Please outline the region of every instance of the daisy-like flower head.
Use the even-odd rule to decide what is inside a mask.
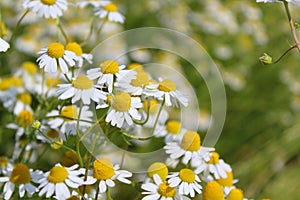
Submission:
[[[215,181],[211,181],[210,183],[209,181],[203,191],[202,199],[205,200],[224,200],[224,194],[221,185],[219,184]]]
[[[34,172],[25,165],[25,164],[20,163],[15,165],[14,166],[14,167],[9,169],[6,177],[0,177],[0,182],[5,182],[4,189],[3,188],[4,199],[10,199],[16,187],[18,187],[19,191],[18,190],[20,199],[21,198],[25,196],[25,193],[27,193],[27,196],[30,197],[36,192],[39,190],[30,182],[34,182],[36,181],[41,177],[41,173],[37,171]]]
[[[202,181],[200,179],[191,169],[185,168],[184,168],[180,170],[180,172],[173,173],[173,174],[168,176],[167,178],[169,178],[168,183],[169,183],[171,187],[179,187],[179,194],[186,195],[190,195],[191,197],[195,197],[195,192],[198,192],[196,193],[201,194],[202,190],[201,192],[202,186],[198,183]]]
[[[101,85],[105,85],[108,89],[108,92],[111,93],[113,89],[114,79],[115,76],[119,79],[124,79],[131,80],[135,77],[136,73],[135,71],[131,70],[124,70],[126,66],[124,65],[118,65],[120,64],[116,61],[112,60],[107,60],[101,63],[100,62],[99,68],[94,68],[87,71],[87,75],[92,79],[97,79],[98,77],[98,81],[97,83]]]
[[[81,67],[82,67],[83,63],[83,60],[85,60],[89,63],[91,64],[92,62],[93,56],[94,55],[90,54],[83,53],[81,46],[77,43],[75,42],[71,42],[66,45],[66,50],[73,52],[74,52],[77,57],[78,66]]]
[[[209,160],[210,153],[209,152],[214,150],[214,148],[203,147],[203,145],[201,148],[200,141],[200,137],[198,133],[194,131],[186,131],[183,136],[180,142],[171,142],[167,143],[164,149],[166,149],[166,153],[169,154],[171,159],[178,159],[182,156],[182,163],[186,164],[190,161],[191,161],[193,166],[193,164],[194,160],[199,161]]]
[[[20,93],[16,96],[17,100],[17,101],[14,108],[14,114],[18,114],[19,113],[23,110],[25,110],[32,111],[32,107],[31,109],[30,105],[32,101],[32,98],[30,94],[26,92],[22,93]]]
[[[9,48],[10,47],[9,43],[8,43],[4,40],[1,38],[0,39],[0,52],[6,52]]]
[[[168,174],[168,169],[166,165],[164,163],[160,162],[156,162],[151,165],[150,166],[147,171],[147,173],[148,177],[153,178],[154,174],[157,174],[160,178],[161,180],[165,181]]]
[[[237,188],[233,185],[235,184],[239,181],[236,179],[234,179],[233,174],[232,172],[226,172],[227,176],[226,178],[222,178],[222,176],[220,179],[216,180],[223,188],[223,190],[226,197],[232,189]]]
[[[186,130],[182,128],[182,127],[181,123],[177,120],[169,120],[166,124],[166,126],[156,134],[155,135],[155,136],[160,137],[165,137],[165,141],[166,143],[174,141],[180,141],[184,134]]]
[[[118,92],[114,97],[113,95],[111,106],[109,109],[108,113],[105,120],[106,122],[110,122],[112,126],[116,126],[120,128],[123,126],[125,120],[128,125],[132,125],[134,123],[133,122],[132,118],[136,120],[140,120],[141,119],[141,115],[139,113],[137,109],[142,107],[143,105],[141,101],[140,97],[131,97],[130,93],[122,92]]]
[[[64,74],[68,72],[68,66],[74,66],[77,59],[77,57],[75,53],[71,51],[67,50],[65,50],[65,48],[62,44],[58,43],[52,43],[46,48],[41,49],[41,51],[37,53],[41,55],[39,57],[37,60],[39,67],[44,69],[45,72],[51,72],[53,73],[57,71],[57,66],[59,65],[61,69]]]
[[[116,4],[109,2],[108,2],[101,6],[100,8],[96,9],[95,15],[100,17],[101,18],[106,18],[110,21],[123,23],[125,18],[122,14],[118,12],[118,8]]]
[[[74,165],[70,167],[66,167],[59,165],[61,164],[56,164],[51,170],[43,174],[43,177],[38,180],[40,192],[39,191],[39,196],[41,196],[45,195],[46,198],[49,198],[55,195],[57,199],[61,200],[65,200],[66,198],[70,197],[70,191],[69,187],[72,188],[77,188],[81,185],[86,184],[80,176],[85,172],[81,171],[83,170],[77,169],[79,165]]]
[[[164,98],[165,100],[166,106],[170,106],[174,105],[178,108],[180,104],[184,106],[187,106],[188,104],[188,100],[181,92],[177,90],[176,83],[168,79],[165,79],[155,84],[149,84],[146,88],[143,93],[147,96],[154,96],[155,98],[162,99]]]
[[[230,166],[221,159],[219,159],[219,154],[216,152],[212,152],[211,155],[210,160],[208,162],[208,168],[205,170],[207,170],[214,175],[216,179],[225,178],[227,178],[227,173],[225,172],[231,172],[232,170]]]
[[[21,110],[17,115],[17,121],[20,126],[25,127],[31,125],[34,119],[34,117],[32,111],[27,110],[25,109],[26,110]]]
[[[147,195],[141,200],[188,200],[190,199],[186,197],[182,195],[181,195],[177,192],[176,187],[171,187],[169,183],[165,181],[162,180],[158,174],[154,174],[153,177],[154,183],[149,182],[142,184],[141,188],[146,191],[141,193]]]
[[[12,165],[7,157],[1,156],[0,157],[0,173],[6,175],[8,171],[8,170],[12,168]]]
[[[58,86],[57,95],[59,95],[58,99],[67,99],[72,97],[72,103],[74,103],[80,100],[82,100],[83,104],[90,104],[92,100],[96,102],[98,102],[100,99],[105,100],[106,98],[106,93],[100,90],[99,88],[100,86],[94,84],[94,80],[95,78],[81,74],[74,78],[72,82],[73,83],[63,84],[59,84]]]
[[[246,200],[244,197],[243,191],[241,189],[235,188],[231,190],[228,195],[226,199],[227,200]]]
[[[67,10],[68,3],[67,0],[23,0],[23,7],[27,9],[30,9],[31,12],[36,13],[39,17],[52,18],[58,18],[58,17],[63,15],[63,12]]]
[[[47,117],[54,117],[54,119],[50,119],[48,123],[52,129],[56,130],[57,128],[61,131],[60,135],[63,140],[66,140],[66,137],[70,135],[74,135],[78,132],[76,132],[77,122],[79,115],[80,110],[77,106],[73,105],[68,105],[70,106],[64,106],[62,109],[54,110],[47,114]],[[93,114],[92,113],[89,109],[88,106],[83,106],[80,114],[79,122],[79,128],[83,128],[90,125],[88,122],[84,122],[87,121],[92,121],[91,118]],[[54,135],[53,131],[50,132]],[[81,121],[80,120],[84,120],[86,121]]]
[[[128,171],[124,170],[119,170],[119,166],[117,165],[113,166],[112,162],[109,159],[105,158],[100,158],[102,159],[97,159],[93,164],[93,176],[98,182],[99,180],[99,189],[100,193],[105,193],[107,189],[107,185],[109,187],[114,187],[115,185],[114,180],[118,180],[124,183],[129,184],[132,182],[126,178],[132,177],[132,173]]]

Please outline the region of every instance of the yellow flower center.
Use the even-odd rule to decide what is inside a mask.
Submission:
[[[66,47],[66,51],[67,50],[74,52],[77,56],[81,56],[83,52],[82,53],[82,49],[81,47],[78,43],[74,42],[70,43],[68,43]]]
[[[63,57],[64,53],[64,46],[62,44],[58,43],[53,43],[48,46],[47,54],[52,58],[59,58]]]
[[[176,84],[170,80],[166,79],[162,81],[159,83],[158,89],[162,91],[167,92],[176,91]]]
[[[168,169],[166,165],[164,163],[160,162],[156,162],[154,163],[148,168],[147,173],[150,178],[152,178],[154,174],[155,174],[159,175],[162,180],[166,180],[166,178],[168,174]]]
[[[48,129],[47,134],[46,132],[47,136],[49,136],[51,138],[59,138],[59,134],[58,131],[57,131],[53,129]]]
[[[0,28],[1,32],[0,33],[1,37],[7,35],[7,30],[6,26],[2,21],[0,24]]]
[[[12,86],[16,87],[20,87],[23,86],[23,82],[21,78],[17,77],[11,77],[10,80],[12,84]]]
[[[73,166],[73,165],[78,163],[79,162],[77,154],[71,151],[66,151],[62,159],[62,165],[66,167],[68,167]]]
[[[149,77],[147,73],[140,71],[138,72],[137,73],[136,78],[131,81],[131,84],[136,87],[143,87],[149,84]]]
[[[18,114],[17,118],[18,122],[21,126],[26,126],[30,125],[33,121],[33,116],[32,112],[31,112],[27,110],[23,110]]]
[[[101,158],[101,159],[96,160],[93,165],[93,176],[98,180],[105,180],[109,179],[113,177],[115,173],[113,167],[113,165],[110,160],[105,158]]]
[[[113,96],[111,95],[107,95],[106,98],[105,102],[110,105],[113,99]]]
[[[28,93],[21,93],[17,95],[17,99],[22,102],[26,105],[30,105],[32,101],[32,98],[30,94]]]
[[[50,88],[56,88],[59,83],[60,83],[60,79],[56,78],[48,78],[46,81],[46,86]]]
[[[48,180],[52,183],[59,183],[63,182],[67,179],[68,175],[68,172],[65,167],[59,166],[54,166],[50,171],[49,175],[48,176]]]
[[[11,84],[10,79],[6,78],[3,78],[0,82],[0,90],[4,90],[2,91],[8,90],[11,86]]]
[[[158,192],[159,194],[165,197],[174,197],[176,193],[176,188],[172,187],[171,188],[167,182],[163,182],[165,183],[161,183],[159,187]]]
[[[196,176],[192,170],[185,168],[186,169],[181,169],[179,175],[179,177],[183,182],[192,183],[195,181],[195,176]]]
[[[153,99],[151,100],[150,101],[150,110],[149,110],[151,114],[156,114],[158,112],[159,108],[157,100]],[[148,110],[148,101],[147,98],[144,102],[144,106],[143,104],[145,110]]]
[[[115,74],[119,72],[119,66],[118,62],[117,62],[113,60],[107,60],[103,62],[100,65],[100,67],[103,73],[106,74]]]
[[[244,198],[243,191],[239,189],[235,188],[231,190],[227,197],[227,200],[243,200]]]
[[[48,6],[53,5],[56,3],[56,0],[41,0],[42,3],[46,5],[50,5]]]
[[[120,92],[116,94],[113,99],[112,103],[112,107],[117,111],[122,112],[126,112],[130,109],[131,105],[131,98],[130,94],[129,94],[125,92]]]
[[[229,187],[233,185],[233,174],[230,172],[226,172],[227,176],[226,178],[222,178],[222,177],[218,180],[217,181],[220,185],[224,186],[228,186]]]
[[[76,196],[72,195],[72,196],[66,199],[67,200],[80,200],[80,198]]]
[[[187,131],[184,135],[183,137],[180,145],[182,149],[189,151],[198,151],[200,148],[200,136],[196,133],[198,132],[191,131]]]
[[[5,157],[1,156],[0,159],[0,166],[3,167],[7,166],[8,162],[8,159]]]
[[[21,163],[14,165],[12,172],[10,176],[10,181],[15,184],[23,184],[30,183],[31,179],[30,173],[28,167],[25,165]]]
[[[36,74],[38,69],[35,63],[31,62],[25,62],[22,64],[22,68],[26,70],[30,75],[34,75]]]
[[[172,134],[176,135],[177,134],[181,131],[181,123],[175,120],[170,120],[172,121],[168,121],[166,127],[167,131]]]
[[[75,88],[83,90],[90,89],[93,87],[93,81],[89,79],[86,75],[80,74],[82,75],[80,75],[75,79],[77,80],[73,80],[72,83]]]
[[[219,185],[216,181],[212,181],[208,183],[203,191],[203,192],[202,196],[203,200],[224,200],[224,195],[223,190],[220,184]]]
[[[130,64],[127,68],[129,68],[127,69],[138,71],[136,72],[143,71],[143,66],[141,64],[135,63]]]
[[[219,154],[216,152],[212,152],[212,154],[209,161],[207,162],[210,164],[218,164],[219,162]]]
[[[62,109],[60,114],[61,114],[62,117],[66,117],[63,119],[66,121],[71,121],[72,119],[76,119],[78,118],[78,114],[77,109],[75,106],[69,105],[71,106],[66,106]]]
[[[118,10],[117,6],[113,3],[108,3],[110,4],[106,4],[103,8],[105,8],[103,9],[109,12],[117,12]]]

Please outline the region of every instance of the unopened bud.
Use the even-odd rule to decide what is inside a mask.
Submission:
[[[37,120],[35,120],[32,124],[32,128],[38,130],[39,130],[41,126],[41,122]]]
[[[268,65],[272,64],[272,57],[269,55],[265,53],[264,54],[264,55],[259,58],[262,63],[266,65]]]

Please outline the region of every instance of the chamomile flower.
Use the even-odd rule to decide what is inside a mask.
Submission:
[[[18,115],[16,114],[20,113],[23,110],[27,110],[32,112],[32,109],[30,105],[32,101],[32,98],[30,94],[26,92],[22,93],[18,93],[16,97],[17,99],[14,109],[14,114]]]
[[[8,158],[4,156],[0,156],[0,174],[6,175],[9,169],[10,171],[13,166]]]
[[[31,12],[36,13],[39,17],[52,18],[58,18],[58,17],[63,15],[63,12],[67,10],[68,3],[67,0],[23,0],[23,7],[30,10]]]
[[[0,52],[6,52],[9,48],[10,47],[9,43],[8,43],[4,40],[1,38],[0,39]]]
[[[70,189],[68,188],[72,188],[76,189],[81,185],[86,184],[81,176],[84,172],[83,170],[77,169],[79,165],[74,165],[70,167],[66,167],[59,165],[61,164],[56,164],[51,170],[43,174],[43,177],[38,180],[37,183],[39,183],[39,190],[40,188],[39,196],[41,196],[45,195],[46,198],[49,198],[55,195],[57,199],[61,200],[65,200],[66,198],[70,197]]]
[[[61,131],[60,135],[63,140],[64,140],[70,135],[76,135],[76,130],[78,118],[79,118],[79,124],[79,128],[83,129],[83,128],[88,126],[91,124],[85,121],[92,121],[92,119],[91,119],[93,115],[91,111],[89,110],[88,106],[83,106],[81,112],[80,112],[80,108],[74,105],[63,106],[62,108],[57,110],[53,110],[49,113],[46,115],[51,119],[48,121],[48,125],[53,129],[58,129]],[[79,113],[80,113],[80,117],[79,117]]]
[[[224,200],[224,194],[221,185],[215,181],[211,181],[210,183],[209,181],[203,191],[202,198],[204,200]]]
[[[142,107],[143,105],[141,101],[140,97],[131,97],[130,93],[122,92],[118,92],[117,94],[112,97],[111,107],[110,107],[107,115],[105,121],[109,123],[110,122],[112,126],[116,126],[120,128],[123,126],[125,120],[128,125],[132,125],[134,123],[133,122],[132,118],[136,120],[140,120],[141,116],[137,109]]]
[[[226,200],[246,200],[248,199],[244,198],[244,195],[242,190],[237,188],[233,188],[235,189],[232,189],[229,193],[226,198]]]
[[[186,195],[190,195],[191,197],[195,197],[195,192],[199,194],[201,194],[202,190],[201,192],[202,187],[199,183],[201,182],[200,178],[190,169],[186,168],[184,168],[179,171],[167,176],[167,178],[169,178],[168,182],[170,185],[170,187],[179,187],[179,191],[178,189],[179,194]]]
[[[208,173],[212,173],[216,179],[225,178],[227,177],[227,173],[225,172],[231,172],[232,170],[230,166],[226,163],[225,163],[223,159],[219,159],[219,154],[216,152],[212,152],[210,158],[211,159],[207,162],[207,166],[205,170],[204,168],[205,164],[203,164],[196,169],[197,172],[201,172],[202,169],[204,169],[204,176],[206,176],[210,174]]]
[[[109,21],[118,22],[123,23],[125,18],[122,14],[118,12],[118,8],[116,4],[109,2],[107,2],[102,6],[97,9],[95,13],[95,15],[100,17],[101,18],[105,18],[107,17]]]
[[[165,181],[162,180],[158,174],[154,174],[153,177],[154,182],[149,182],[142,184],[141,188],[146,191],[141,193],[147,195],[141,200],[189,200],[189,198],[179,194],[175,187],[171,187],[169,183]]]
[[[71,42],[66,45],[66,50],[70,51],[75,53],[77,57],[78,67],[82,67],[83,63],[83,60],[85,60],[89,63],[91,64],[92,62],[93,56],[94,55],[90,54],[83,53],[83,51],[81,47],[78,43],[74,42]]]
[[[15,165],[13,166],[15,167],[9,169],[6,177],[0,177],[0,182],[5,182],[5,184],[3,190],[4,198],[5,200],[10,199],[13,194],[15,189],[18,188],[19,197],[22,198],[26,195],[24,194],[27,193],[27,196],[30,197],[39,190],[32,184],[32,181],[35,182],[41,177],[41,172],[37,171],[33,172],[33,170],[28,168],[25,164],[20,163]]]
[[[238,180],[233,178],[233,173],[231,172],[226,172],[227,176],[226,178],[222,178],[222,176],[220,179],[216,180],[222,187],[225,195],[226,196],[229,194],[232,189],[237,188],[233,185],[238,182]]]
[[[99,186],[99,191],[100,193],[104,193],[106,192],[108,188],[106,187],[112,187],[116,186],[114,180],[117,180],[127,184],[131,184],[131,180],[126,179],[132,176],[132,173],[128,171],[124,170],[119,170],[119,166],[117,165],[113,166],[112,162],[109,159],[105,158],[101,158],[94,161],[93,166],[93,176],[99,183],[98,188]]]
[[[188,100],[181,92],[177,90],[176,83],[168,79],[164,79],[166,80],[163,80],[157,84],[149,84],[146,88],[143,93],[144,94],[147,96],[152,96],[159,99],[165,99],[166,106],[173,106],[179,107],[179,105],[187,106],[188,104]]]
[[[180,122],[176,120],[169,120],[163,128],[158,131],[155,131],[156,134],[154,135],[157,137],[165,137],[165,141],[166,143],[175,141],[179,141],[181,140],[183,136],[186,131],[186,130],[182,128],[182,126]]]
[[[106,93],[101,90],[99,85],[95,85],[94,82],[94,77],[87,76],[83,74],[81,74],[72,80],[72,83],[63,84],[59,84],[58,86],[57,95],[59,95],[58,99],[67,99],[72,97],[72,103],[74,103],[80,100],[82,100],[83,104],[90,104],[92,100],[96,102],[97,102],[101,99],[105,100],[106,98]]]
[[[65,49],[63,45],[59,43],[52,43],[46,48],[42,48],[40,52],[37,53],[41,55],[39,57],[37,60],[39,67],[44,69],[45,72],[51,72],[53,73],[57,71],[57,66],[59,65],[63,73],[67,73],[69,71],[68,66],[73,66],[75,65],[75,61],[77,61],[77,57],[75,53],[71,51]]]
[[[209,160],[210,154],[210,152],[214,150],[214,148],[210,148],[201,146],[200,143],[200,137],[197,132],[191,131],[186,131],[183,136],[180,142],[168,142],[164,148],[165,149],[167,154],[170,154],[170,158],[174,160],[175,159],[181,159],[182,164],[187,164],[190,160],[192,164],[192,166],[194,162],[203,161]]]
[[[151,164],[148,169],[147,172],[148,177],[153,178],[153,177],[155,174],[159,176],[161,180],[165,181],[167,176],[168,176],[168,169],[166,165],[164,163],[160,162],[156,162],[152,164]]]
[[[132,70],[124,70],[126,66],[124,65],[119,65],[119,63],[113,60],[106,60],[99,65],[99,68],[94,68],[87,71],[87,75],[92,79],[97,79],[98,77],[98,84],[107,86],[109,94],[113,91],[114,77],[116,77],[119,79],[127,79],[131,80],[135,77],[136,73]]]

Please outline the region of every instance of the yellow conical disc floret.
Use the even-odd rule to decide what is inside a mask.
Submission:
[[[181,129],[181,123],[179,121],[173,120],[171,120],[167,122],[166,127],[167,131],[172,134],[176,135],[176,134],[180,133]]]
[[[171,197],[173,200],[174,195],[175,197],[176,192],[176,188],[172,187],[171,188],[167,182],[164,182],[160,184],[158,191],[158,193],[164,197]]]
[[[81,56],[83,52],[82,53],[82,49],[81,47],[78,43],[74,42],[70,42],[72,43],[68,43],[66,46],[66,50],[68,50],[74,52],[77,56]]]
[[[15,184],[25,184],[30,182],[31,180],[31,178],[30,173],[28,167],[24,164],[20,163],[15,165],[10,176],[10,181]]]
[[[149,104],[148,100],[145,100],[143,105],[145,110],[151,109],[149,110],[151,114],[156,114],[158,112],[159,108],[158,101],[155,99],[151,99],[150,102],[150,109],[148,105]]]
[[[219,185],[216,181],[212,181],[208,183],[207,184],[203,191],[202,198],[204,200],[224,200],[224,193],[222,188],[220,184]]]
[[[114,176],[115,172],[113,166],[113,165],[110,160],[105,158],[101,158],[101,159],[96,160],[93,165],[93,176],[98,180],[105,180],[110,179]]]
[[[17,99],[26,105],[30,105],[32,101],[32,98],[30,94],[25,92],[26,93],[20,93],[17,95]]]
[[[76,79],[72,81],[72,85],[76,88],[78,89],[85,90],[93,88],[93,81],[89,79],[86,75],[80,74],[82,75],[79,75]]]
[[[27,110],[22,110],[18,115],[17,117],[18,121],[18,123],[22,126],[26,126],[31,125],[31,124],[33,121],[33,116],[32,112],[31,112]]]
[[[243,200],[244,198],[243,191],[237,188],[233,188],[235,189],[232,189],[228,195],[226,200]]]
[[[103,62],[100,65],[100,67],[103,73],[106,74],[115,74],[119,72],[119,63],[113,60],[107,60]]]
[[[109,12],[117,12],[118,10],[117,6],[113,3],[108,3],[110,4],[106,4],[103,8],[105,8],[103,9]]]
[[[63,45],[59,43],[53,43],[48,46],[47,54],[52,58],[57,58],[55,59],[63,57],[65,52],[64,52],[65,50]]]
[[[34,75],[36,74],[38,69],[36,64],[32,62],[25,62],[22,64],[22,68],[26,70],[30,75]]]
[[[159,83],[158,89],[162,91],[167,92],[176,91],[176,84],[170,80],[166,79],[162,81]]]
[[[223,185],[221,186],[225,186],[229,187],[233,185],[233,176],[232,172],[226,172],[227,176],[226,178],[222,178],[222,177],[218,180],[217,180],[219,184]]]
[[[75,106],[69,105],[71,106],[66,106],[62,109],[60,115],[61,113],[62,118],[63,116],[65,121],[69,121],[73,119],[77,119],[78,118],[78,114],[77,109]]]
[[[182,149],[189,151],[198,151],[200,148],[200,137],[197,132],[193,131],[187,131],[184,135],[183,137],[180,145]]]
[[[56,2],[56,0],[41,0],[42,3],[46,5],[49,5],[50,6],[55,4]]]
[[[48,176],[48,180],[52,183],[60,183],[65,181],[66,180],[68,176],[68,172],[65,167],[59,166],[54,166],[50,171]]]
[[[159,175],[162,180],[166,180],[166,178],[168,174],[168,169],[166,165],[164,163],[160,162],[156,162],[154,163],[148,168],[147,172],[149,177],[152,178],[154,174],[155,174]]]
[[[195,181],[196,177],[195,173],[191,170],[186,168],[182,169],[181,168],[179,175],[180,179],[185,182],[189,183],[193,183]]]
[[[212,152],[212,154],[209,161],[207,162],[210,164],[218,164],[219,162],[219,154],[216,152]]]
[[[120,92],[116,94],[113,99],[112,103],[112,107],[117,111],[121,112],[125,112],[129,111],[129,110],[131,106],[131,97],[129,93],[124,92]]]
[[[137,73],[136,78],[131,81],[131,84],[136,87],[143,87],[149,84],[149,78],[148,74],[142,71],[137,71]]]

